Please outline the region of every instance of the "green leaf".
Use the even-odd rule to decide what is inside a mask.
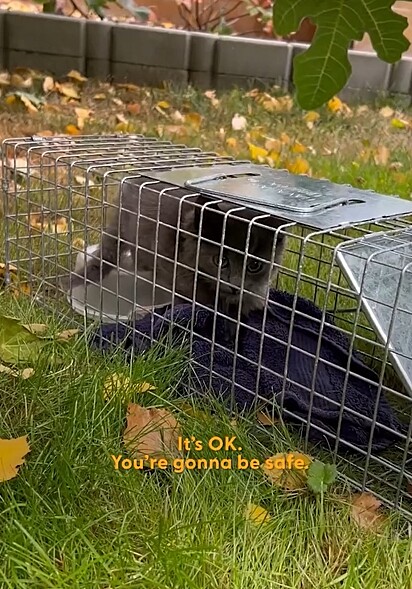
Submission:
[[[310,48],[295,57],[293,80],[297,90],[297,100],[301,107],[310,110],[321,106],[341,90],[346,84],[351,73],[351,67],[348,57],[348,50],[352,41],[362,39],[365,32],[369,34],[374,48],[381,59],[390,63],[398,61],[411,44],[402,33],[407,26],[407,19],[391,10],[395,0],[275,0],[273,13],[274,27],[278,34],[285,36],[299,29],[302,18],[309,17],[317,27],[315,35]]]
[[[315,493],[320,493],[326,490],[327,486],[331,484],[335,481],[337,474],[337,470],[335,465],[329,464],[325,464],[320,461],[315,461],[310,464],[308,471],[308,476],[307,483],[309,488]]]
[[[0,315],[0,360],[10,364],[32,363],[36,361],[43,347],[48,343],[47,340],[43,339],[32,333],[22,325],[21,325],[17,319]]]

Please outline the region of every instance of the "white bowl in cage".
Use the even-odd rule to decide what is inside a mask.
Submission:
[[[67,299],[74,311],[91,319],[97,319],[105,323],[120,321],[127,321],[134,314],[135,318],[142,316],[155,307],[170,303],[171,293],[157,286],[153,293],[153,282],[150,273],[134,274],[134,267],[130,256],[123,264],[122,268],[112,270],[99,284],[88,281],[86,289],[83,284],[72,289],[67,295]],[[74,272],[79,273],[84,266],[84,252],[78,252]],[[98,250],[99,245],[90,245],[86,251],[89,256]]]

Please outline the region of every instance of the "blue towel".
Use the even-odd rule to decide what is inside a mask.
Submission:
[[[119,324],[103,325],[92,335],[91,344],[103,350],[112,349],[113,345],[121,345],[126,353],[139,353],[149,349],[153,337],[156,341],[168,333],[177,345],[191,327],[194,311],[193,334],[191,353],[192,364],[199,390],[209,390],[220,397],[230,398],[232,394],[239,411],[254,407],[256,387],[260,398],[283,408],[283,420],[298,424],[310,418],[309,440],[316,443],[321,442],[332,448],[338,432],[346,369],[349,357],[349,342],[345,335],[333,325],[333,319],[327,315],[322,335],[317,367],[314,357],[318,346],[322,311],[311,302],[301,298],[297,299],[287,371],[285,381],[284,376],[293,303],[293,296],[288,293],[272,290],[266,319],[263,346],[261,351],[263,311],[256,311],[250,315],[245,326],[240,326],[235,372],[233,380],[234,349],[225,348],[221,339],[224,318],[216,317],[215,346],[211,344],[214,320],[213,310],[193,307],[189,304],[175,306],[172,312],[170,307],[163,307],[135,322],[134,327]],[[379,378],[363,361],[359,353],[353,351],[350,366],[352,372],[347,381],[339,434],[340,450],[352,451],[345,442],[367,451],[377,398],[378,386],[360,379],[357,374],[377,383]],[[373,435],[372,450],[377,452],[389,447],[404,429],[381,393]],[[260,353],[262,366],[257,387],[258,370],[257,366]],[[311,394],[313,378],[315,391],[323,396]],[[213,355],[213,373],[210,381],[210,368]],[[321,432],[313,426],[318,426],[328,433]],[[302,350],[312,354],[307,356]]]

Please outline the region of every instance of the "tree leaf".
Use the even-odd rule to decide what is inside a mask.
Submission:
[[[35,334],[30,332],[27,328],[20,324],[18,319],[0,315],[0,357],[1,361],[11,364],[34,363],[37,359],[42,349],[48,343],[46,339],[42,339]]]
[[[74,80],[78,82],[83,82],[87,81],[87,77],[84,76],[77,71],[76,70],[72,70],[67,74],[66,78],[67,77]]]
[[[364,493],[355,494],[352,501],[351,516],[352,518],[361,528],[372,531],[377,531],[385,524],[385,517],[378,510],[381,506],[381,501],[380,501],[370,493],[362,492]]]
[[[273,484],[287,491],[301,490],[307,486],[307,470],[312,461],[311,457],[301,453],[291,452],[289,453],[279,453],[267,459],[262,467],[263,471]]]
[[[23,436],[15,439],[0,439],[0,482],[10,480],[16,477],[18,473],[18,468],[25,462],[24,458],[30,451],[30,447],[27,440],[27,436]]]
[[[256,525],[260,525],[267,522],[272,519],[268,511],[262,507],[258,505],[252,503],[248,503],[244,513],[245,519],[251,522]]]
[[[369,34],[374,48],[381,59],[390,63],[397,62],[410,45],[403,32],[407,26],[407,19],[391,10],[395,0],[293,0],[275,0],[273,12],[274,26],[278,34],[285,36],[299,29],[300,23],[305,17],[309,17],[317,27],[315,35],[310,48],[295,57],[293,80],[297,90],[297,100],[300,106],[308,110],[316,108],[325,103],[342,89],[347,82],[351,72],[351,67],[348,57],[348,51],[351,41],[362,39],[365,32]]]
[[[315,493],[320,493],[326,490],[328,486],[334,482],[336,478],[337,474],[337,470],[335,465],[327,464],[320,461],[315,461],[310,464],[308,471],[308,487]]]
[[[175,456],[178,454],[177,447],[177,440],[180,433],[180,427],[174,416],[168,410],[161,408],[145,408],[133,403],[129,403],[127,414],[127,426],[124,432],[123,437],[126,447],[133,457],[139,458],[143,458],[147,455],[153,457],[162,457]]]

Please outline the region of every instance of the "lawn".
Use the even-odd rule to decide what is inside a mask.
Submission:
[[[268,479],[260,470],[219,469],[199,470],[116,470],[112,456],[127,455],[123,443],[127,401],[150,407],[162,407],[172,412],[180,424],[184,435],[205,442],[213,436],[236,436],[243,456],[261,461],[275,453],[300,450],[298,438],[280,422],[264,426],[253,416],[234,419],[217,404],[190,400],[183,406],[176,392],[187,377],[185,350],[155,349],[127,365],[119,353],[104,355],[90,349],[81,333],[62,343],[52,336],[71,326],[68,320],[36,305],[30,296],[15,297],[1,291],[1,313],[16,317],[26,324],[46,324],[50,341],[33,365],[34,374],[27,379],[0,372],[0,439],[27,436],[30,450],[16,477],[0,484],[0,586],[7,588],[156,588],[359,589],[412,589],[411,527],[394,513],[370,509],[365,517],[354,517],[352,489],[340,481],[316,496],[307,489],[290,491]],[[240,158],[252,158],[298,172],[411,198],[412,182],[412,113],[395,101],[347,107],[336,100],[316,114],[305,114],[276,88],[267,94],[237,90],[220,96],[193,90],[160,90],[116,86],[72,79],[56,82],[34,73],[20,71],[12,80],[1,76],[0,138],[37,134],[130,132],[146,134]],[[130,378],[125,395],[107,393],[107,382],[115,374]],[[203,450],[202,457],[235,457],[237,452]],[[251,504],[262,508],[260,520],[250,514]],[[147,382],[154,388],[142,392],[135,389]]]

